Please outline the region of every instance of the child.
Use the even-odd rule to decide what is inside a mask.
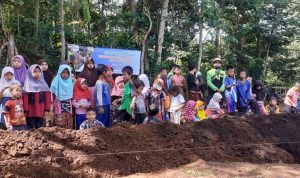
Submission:
[[[155,104],[159,109],[159,111],[155,118],[157,118],[162,121],[163,119],[164,112],[164,108],[165,96],[162,90],[162,88],[163,84],[157,79],[156,79],[153,84],[153,87],[151,89],[149,94],[146,99],[147,107],[148,111],[149,110],[149,106],[152,106],[150,105]]]
[[[174,71],[177,65],[175,64],[171,64],[170,69],[170,71],[167,75],[167,87],[169,90],[171,83],[171,79],[174,74]]]
[[[79,78],[83,78],[86,79],[89,91],[91,95],[91,105],[94,109],[95,108],[94,89],[96,83],[98,79],[98,76],[97,71],[95,66],[94,61],[93,59],[90,59],[85,62],[85,63],[83,71],[79,74]]]
[[[142,74],[138,77],[142,82],[143,80],[144,85],[145,85],[143,90],[142,93],[145,97],[149,95],[150,85],[149,79],[146,74]]]
[[[16,80],[18,80],[21,84],[22,87],[24,84],[25,78],[27,74],[27,70],[25,61],[23,57],[24,56],[18,55],[16,55],[16,56],[12,58],[12,67],[13,67]]]
[[[50,88],[53,77],[53,75],[50,71],[49,68],[48,63],[47,61],[42,59],[43,60],[41,60],[37,63],[41,66],[43,73],[44,79],[46,82],[49,88]]]
[[[108,68],[107,72],[107,78],[105,80],[108,85],[109,85],[109,88],[110,94],[112,90],[115,85],[115,82],[113,78],[113,67],[110,65],[106,67]]]
[[[165,93],[168,89],[167,80],[167,69],[165,67],[161,67],[158,76],[157,74],[157,79],[162,79],[164,83],[163,90]]]
[[[185,101],[183,96],[181,95],[179,87],[175,85],[174,85],[170,87],[170,94],[171,96],[170,101],[171,99],[170,109],[169,111],[171,115],[171,119],[170,117],[171,122],[175,123],[176,124],[180,124],[181,114],[181,110],[185,105]]]
[[[239,75],[240,79],[237,82],[237,97],[238,111],[243,113],[247,113],[249,109],[249,105],[252,111],[253,112],[258,115],[259,114],[259,110],[257,104],[257,102],[253,99],[251,91],[251,85],[249,81],[245,79],[247,75],[246,72],[247,71],[241,70]]]
[[[2,111],[2,113],[4,116],[5,121],[6,125],[6,128],[10,130],[27,130],[26,120],[24,112],[22,94],[22,89],[20,85],[18,84],[13,84],[10,86],[11,98],[11,99],[7,101]]]
[[[25,80],[23,88],[24,94],[23,92],[24,110],[27,116],[26,120],[27,120],[28,129],[37,129],[44,126],[45,125],[45,121],[44,116],[45,116],[45,112],[49,112],[51,107],[51,95],[50,90],[43,76],[42,69],[39,65],[35,64],[29,68],[28,73]]]
[[[113,89],[112,90],[111,96],[111,100],[113,103],[114,105],[114,101],[118,99],[122,98],[124,89],[124,81],[122,76],[118,76],[115,80],[115,85]]]
[[[207,108],[205,112],[206,112],[206,116],[211,119],[217,119],[221,117],[224,113],[224,112],[221,108],[220,103],[222,99],[222,95],[219,93],[215,93],[207,106]]]
[[[0,85],[0,101],[1,99],[0,108],[0,123],[1,123],[5,125],[4,116],[3,118],[2,111],[3,107],[4,107],[7,100],[11,99],[10,85],[15,84],[21,85],[19,81],[15,79],[14,72],[13,68],[9,67],[4,67],[1,74]]]
[[[149,107],[148,117],[146,117],[143,123],[143,124],[154,123],[161,123],[161,120],[160,120],[155,117],[159,112],[159,108],[154,104]]]
[[[196,77],[197,67],[195,65],[191,64],[188,65],[189,73],[187,77],[188,96],[189,101],[190,100],[197,101],[203,98],[203,96],[200,90],[200,84],[198,78]]]
[[[264,89],[261,81],[259,80],[257,80],[254,84],[253,86],[252,93],[258,104],[259,110],[261,115],[267,115],[267,113],[264,106],[264,102],[266,97],[266,93]]]
[[[219,58],[215,58],[212,62],[213,69],[209,70],[207,73],[207,78],[208,92],[207,103],[209,103],[214,94],[214,93],[218,92],[222,94],[224,92],[225,88],[224,80],[225,76],[226,76],[225,71],[221,70],[222,64],[222,60]]]
[[[230,112],[235,112],[236,108],[237,97],[236,92],[236,80],[234,75],[235,75],[234,67],[232,66],[227,66],[226,68],[227,76],[225,78],[225,95],[227,103],[227,111]]]
[[[98,126],[99,127],[105,127],[101,122],[96,119],[96,112],[95,110],[91,108],[87,108],[86,111],[86,120],[82,122],[80,126],[80,130],[85,129],[96,127]]]
[[[196,116],[195,121],[199,121],[203,120],[207,118],[206,116],[205,109],[205,103],[202,101],[197,101],[196,104]]]
[[[72,106],[71,99],[73,96],[73,84],[71,75],[72,73],[72,69],[69,65],[63,64],[64,65],[60,65],[56,76],[53,80],[51,85],[50,90],[53,94],[53,103],[54,113],[55,115],[53,123],[54,125],[59,127],[72,129],[73,127],[72,110]]]
[[[139,125],[140,123],[141,125],[146,117],[146,112],[145,97],[142,93],[145,85],[143,81],[141,80],[135,80],[134,82],[134,86],[136,90],[136,96],[133,97],[132,101],[131,106],[130,106],[132,110],[134,110],[133,114],[132,115],[133,120],[134,118],[134,123]]]
[[[276,114],[280,113],[280,109],[278,105],[277,104],[277,99],[274,97],[272,97],[269,102],[269,105],[266,106],[266,110],[268,114]]]
[[[76,112],[75,119],[75,128],[78,129],[83,121],[86,119],[86,108],[90,107],[91,103],[90,99],[91,97],[91,95],[88,89],[88,87],[86,79],[80,78],[78,79],[77,79],[74,86],[72,103],[75,109],[75,114]]]
[[[195,121],[195,113],[196,109],[195,105],[196,107],[196,102],[192,100],[189,100],[184,108],[182,115],[183,120],[188,121]]]
[[[131,101],[132,103],[132,99],[136,94],[131,79],[133,72],[133,68],[129,66],[125,66],[122,70],[122,74],[124,82],[125,82],[124,91],[122,99],[116,100],[116,103],[121,102],[120,106],[116,115],[116,119],[113,121],[116,122],[129,121],[129,123],[132,119],[132,111],[130,107]]]
[[[110,127],[110,87],[108,83],[106,83],[108,67],[106,65],[100,64],[97,67],[97,72],[99,77],[97,83],[96,81],[95,90],[96,106],[97,120],[104,124],[105,127]]]
[[[174,72],[174,74],[171,79],[171,86],[173,85],[178,86],[180,91],[181,95],[184,95],[185,87],[186,84],[185,81],[184,77],[181,74],[181,68],[180,66],[176,66]]]
[[[298,82],[290,89],[289,89],[286,95],[286,97],[284,101],[284,102],[286,106],[286,111],[289,113],[296,113],[298,108],[297,109],[297,104],[299,96],[300,88],[300,83]]]

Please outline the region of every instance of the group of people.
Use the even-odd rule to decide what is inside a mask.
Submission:
[[[260,81],[256,81],[252,87],[252,80],[244,70],[240,71],[237,80],[235,76],[235,70],[233,66],[227,66],[226,71],[222,71],[222,61],[218,57],[212,61],[212,69],[208,71],[205,82],[204,77],[197,70],[197,66],[189,63],[187,79],[181,75],[181,67],[177,65],[172,65],[168,74],[166,68],[162,68],[151,86],[148,76],[143,74],[134,79],[132,66],[125,66],[122,70],[122,76],[113,77],[113,67],[100,64],[96,66],[92,58],[85,62],[83,71],[77,74],[72,70],[72,65],[66,64],[61,64],[55,76],[49,71],[47,61],[43,60],[27,68],[24,59],[20,54],[11,59],[11,67],[3,67],[0,82],[0,97],[1,101],[0,110],[1,127],[13,130],[37,129],[45,126],[45,112],[54,111],[53,125],[64,128],[74,129],[83,129],[97,126],[108,127],[115,123],[128,122],[135,124],[157,123],[166,121],[178,124],[182,122],[197,121],[205,119],[217,119],[227,112],[233,112],[252,113],[258,115],[276,114],[280,112],[278,104],[280,100],[276,94],[268,95]],[[300,87],[300,83],[296,83],[288,92],[284,102],[288,112],[297,112]],[[268,98],[268,104],[265,108],[265,99]],[[225,109],[223,100],[227,101]]]

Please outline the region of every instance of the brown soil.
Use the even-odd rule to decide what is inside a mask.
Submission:
[[[151,173],[163,170],[175,168],[202,159],[207,161],[228,162],[275,163],[300,163],[300,143],[286,143],[276,144],[282,142],[295,142],[300,141],[300,115],[279,115],[262,118],[248,118],[236,116],[227,116],[218,120],[208,120],[198,123],[189,123],[178,126],[171,124],[159,124],[136,126],[125,124],[121,124],[109,129],[103,128],[97,128],[80,131],[68,130],[55,127],[51,128],[44,128],[33,131],[12,132],[0,131],[0,175],[6,177],[92,177],[123,176],[138,173]]]

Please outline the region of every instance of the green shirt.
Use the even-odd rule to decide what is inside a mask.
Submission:
[[[126,110],[127,113],[131,115],[132,115],[132,110],[130,109],[130,105],[132,101],[133,96],[135,96],[135,94],[134,89],[133,91],[130,83],[131,82],[127,82],[124,87],[124,91],[123,96],[120,107],[119,106],[119,110]]]
[[[224,91],[225,89],[225,85],[224,83],[226,74],[225,71],[213,69],[212,69],[207,72],[207,82],[208,86],[211,90],[215,91],[219,89],[221,90]],[[219,82],[221,83],[221,87],[219,88],[216,86],[215,85],[213,81],[215,80],[223,80]]]
[[[170,71],[167,76],[167,79],[170,79],[173,75],[173,71]]]

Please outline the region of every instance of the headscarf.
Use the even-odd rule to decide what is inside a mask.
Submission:
[[[73,99],[77,100],[82,99],[91,99],[91,95],[88,88],[84,89],[82,89],[81,85],[83,82],[87,82],[86,79],[82,78],[78,78],[80,79],[77,79],[74,86],[73,95]]]
[[[83,78],[87,80],[87,83],[88,87],[94,87],[98,79],[98,75],[97,72],[94,62],[94,60],[92,59],[85,61],[84,69],[83,70],[79,75],[80,78]],[[92,69],[90,69],[87,67],[90,62],[92,62],[94,64],[94,68]]]
[[[256,100],[259,101],[264,101],[265,97],[266,97],[266,93],[264,89],[261,81],[259,80],[257,80],[254,84],[252,89],[252,93],[256,95]],[[262,88],[258,90],[257,87],[261,86],[260,87]]]
[[[30,67],[27,73],[24,84],[23,88],[25,92],[29,93],[30,92],[41,92],[50,91],[50,90],[45,80],[44,79],[42,72],[41,75],[39,79],[35,79],[33,76],[33,74],[34,70],[38,67],[42,71],[41,67],[39,65],[35,64],[31,66]]]
[[[144,87],[143,91],[142,92],[143,95],[146,96],[149,94],[150,84],[149,80],[146,74],[141,74],[138,78],[143,81],[145,86]]]
[[[62,101],[67,100],[72,98],[73,94],[73,84],[71,74],[72,76],[72,69],[69,65],[63,64],[64,65],[60,65],[59,69],[57,73],[57,74],[53,80],[50,88],[51,92],[55,95],[57,100]],[[69,78],[65,79],[62,78],[61,75],[64,69],[67,69],[69,72]]]
[[[1,74],[0,85],[0,91],[1,91],[7,86],[9,86],[13,84],[17,84],[21,85],[19,81],[15,79],[14,73],[14,69],[11,67],[4,67]],[[8,81],[5,79],[4,75],[9,72],[13,74],[13,76],[12,80]],[[4,89],[3,96],[6,97],[11,97],[10,89],[6,89],[5,91]]]
[[[52,78],[53,80],[53,75],[51,71],[50,72],[49,67],[47,71],[43,71],[43,73],[44,79],[49,87],[51,86]],[[45,62],[46,63],[48,64],[49,63],[45,60],[41,60],[40,62],[39,60],[39,65],[40,65]]]
[[[27,70],[25,61],[23,57],[24,56],[18,55],[17,55],[13,57],[11,61],[12,63],[12,67],[13,67],[16,80],[18,80],[21,84],[22,87],[24,84],[25,78],[27,74]],[[20,68],[14,68],[13,65],[13,61],[16,57],[17,58],[20,60],[21,66]]]
[[[195,117],[195,111],[194,109],[196,105],[196,102],[192,100],[189,100],[186,105],[184,109],[184,115],[186,118],[186,119],[190,121],[194,121]]]
[[[217,93],[214,94],[212,99],[210,101],[207,107],[209,109],[217,110],[221,108],[219,102],[217,101],[223,98],[221,94],[217,92]]]
[[[202,101],[197,101],[196,104],[197,112],[197,116],[198,116],[200,120],[202,120],[206,118],[206,115],[205,110],[200,110],[201,107],[205,105],[206,104]]]
[[[122,96],[123,94],[124,89],[120,89],[118,86],[119,83],[125,80],[123,78],[122,76],[118,76],[115,80],[115,85],[112,90],[111,96]]]

